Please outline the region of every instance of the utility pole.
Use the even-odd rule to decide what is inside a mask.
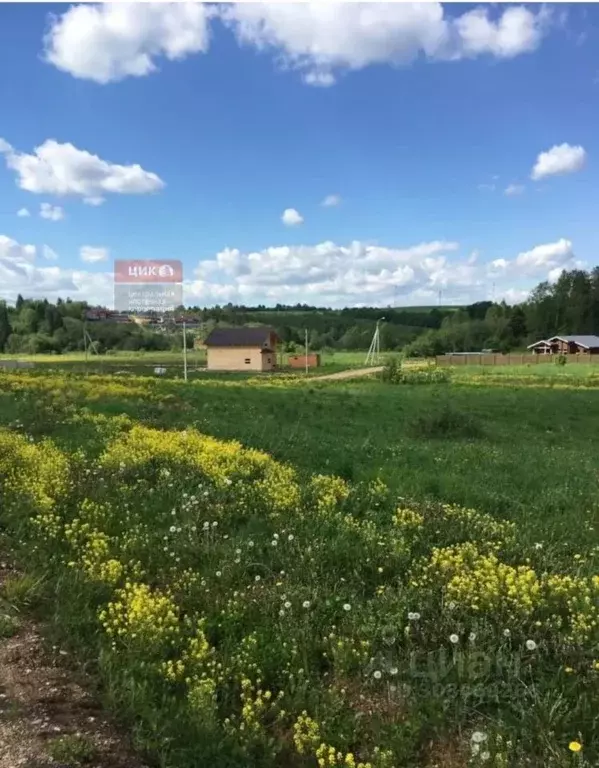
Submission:
[[[184,379],[186,382],[188,378],[187,361],[187,353],[186,330],[186,323],[183,319],[183,355],[184,375]]]
[[[309,366],[308,361],[308,330],[306,327],[305,332],[305,373],[308,374],[308,370]]]
[[[87,338],[87,333],[85,321],[83,321],[83,338],[84,344],[85,362],[87,365],[88,359]]]
[[[379,326],[380,322],[385,321],[385,316],[377,320],[374,334],[365,361],[365,365],[374,364],[378,364],[380,360],[380,335]]]

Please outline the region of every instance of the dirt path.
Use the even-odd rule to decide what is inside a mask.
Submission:
[[[377,367],[372,367],[357,369],[352,369],[331,374],[327,374],[322,376],[313,377],[313,379],[317,381],[358,378],[379,373],[383,370],[383,366],[375,366]]]
[[[23,616],[8,599],[15,584],[21,576],[7,561],[5,554],[0,554],[0,645],[0,768],[75,768],[83,763],[90,768],[144,768],[143,763],[134,754],[123,735],[111,724],[98,704],[85,688],[85,679],[75,670],[67,653],[59,648],[46,648],[37,625]]]

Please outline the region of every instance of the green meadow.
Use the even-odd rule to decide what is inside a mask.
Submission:
[[[189,381],[128,374],[102,375],[46,370],[0,372],[0,517],[6,542],[44,586],[37,607],[51,638],[59,638],[95,674],[107,705],[130,731],[139,750],[155,765],[189,768],[201,764],[224,766],[384,768],[450,766],[596,766],[599,756],[596,702],[599,696],[598,447],[599,389],[591,374],[554,366],[548,371],[530,370],[455,371],[451,383],[390,385],[378,379],[326,382],[296,376],[202,377]]]

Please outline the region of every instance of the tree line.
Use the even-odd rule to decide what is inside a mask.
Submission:
[[[511,307],[505,303],[479,302],[463,308],[444,318],[439,328],[424,333],[405,346],[404,353],[409,356],[425,357],[459,351],[466,352],[487,349],[503,352],[525,348],[528,344],[557,335],[592,334],[599,335],[599,266],[590,271],[578,270],[564,271],[555,282],[542,281],[531,293],[527,301]]]
[[[229,304],[225,306],[178,308],[174,314],[183,315],[195,329],[188,333],[188,344],[192,347],[195,337],[202,339],[216,326],[270,325],[275,328],[282,341],[285,351],[293,352],[304,347],[306,329],[311,350],[333,349],[364,350],[370,345],[376,321],[384,317],[381,327],[381,346],[387,349],[399,350],[425,330],[440,328],[443,318],[455,310],[451,308],[411,309],[352,308],[337,310],[306,305],[268,307],[261,305],[254,307]],[[55,305],[47,300],[23,299],[21,295],[13,308],[0,301],[0,352],[16,354],[59,353],[84,350],[84,327],[92,339],[95,351],[102,353],[112,350],[136,351],[181,348],[182,336],[180,329],[141,326],[135,323],[85,322],[86,311],[91,307],[85,302],[58,299]]]
[[[85,324],[85,314],[90,306],[85,302],[58,299],[55,304],[45,300],[25,299],[19,295],[13,308],[0,301],[0,352],[13,354],[61,353],[83,350],[88,342],[84,341],[84,326],[88,330],[95,349],[99,354],[111,350],[161,350],[170,348],[172,340],[162,334],[149,331],[133,323],[120,324],[108,323]]]
[[[191,345],[196,335],[203,339],[215,325],[235,326],[263,324],[275,327],[287,352],[301,351],[307,330],[310,349],[364,350],[369,348],[376,322],[380,320],[381,349],[402,351],[411,356],[432,356],[449,352],[491,349],[505,352],[523,348],[531,342],[561,334],[599,334],[599,266],[590,271],[577,270],[565,271],[554,283],[542,282],[531,293],[527,301],[514,306],[486,301],[463,307],[363,308],[332,309],[302,304],[290,306],[278,304],[274,307],[227,304],[223,306],[178,308],[190,320],[196,320],[196,328],[187,341]],[[84,327],[88,331],[96,350],[101,353],[111,350],[162,350],[182,347],[181,331],[158,330],[131,323],[98,322],[85,324],[85,315],[90,306],[85,302],[58,299],[56,305],[46,300],[25,299],[19,295],[14,308],[0,301],[0,352],[29,354],[78,351],[84,348]]]

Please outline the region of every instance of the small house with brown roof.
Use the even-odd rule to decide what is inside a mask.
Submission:
[[[264,326],[256,327],[224,328],[214,328],[205,339],[205,344],[207,351],[207,369],[217,371],[273,371],[276,367],[276,355],[279,339],[276,333],[272,328]]]

